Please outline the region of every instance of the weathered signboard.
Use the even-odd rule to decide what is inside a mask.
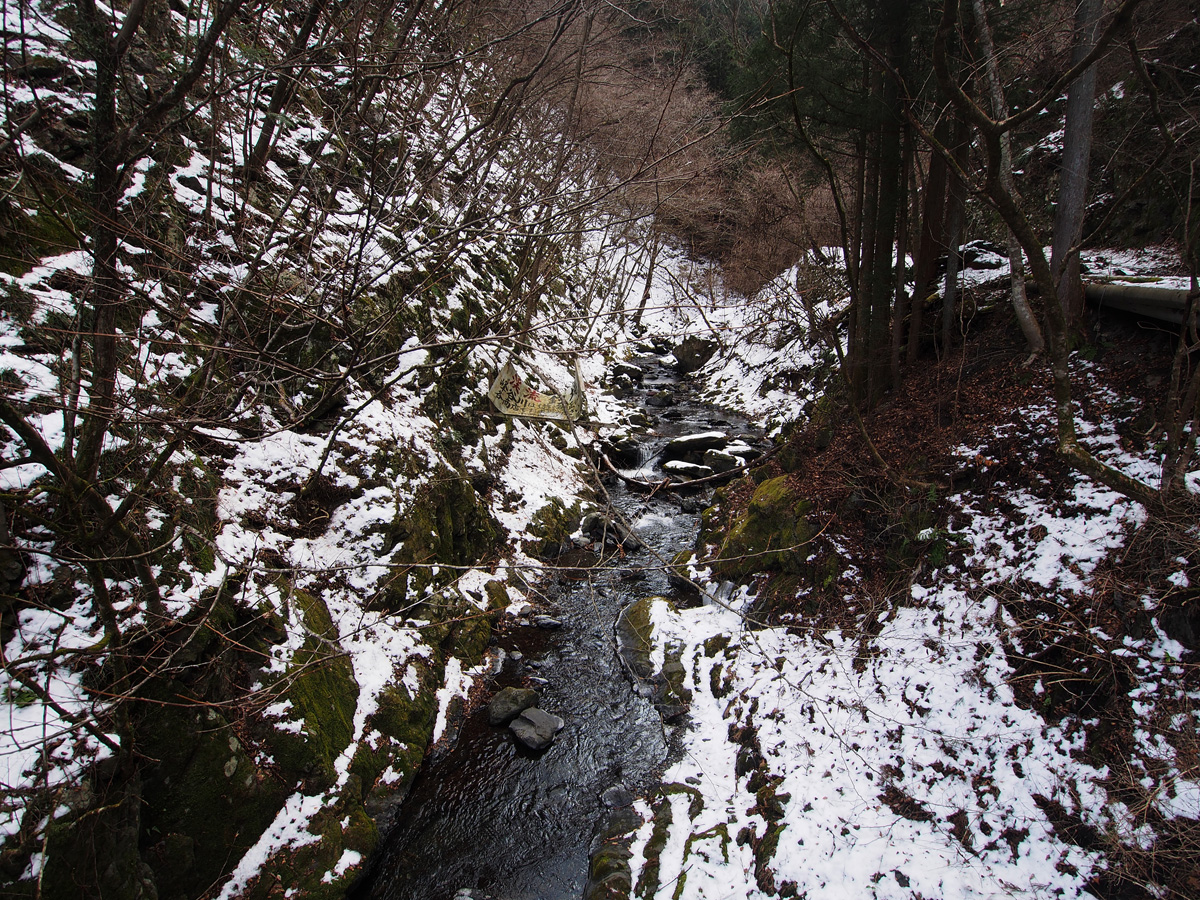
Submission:
[[[497,409],[503,414],[527,418],[539,418],[574,422],[582,417],[585,407],[580,371],[576,362],[574,382],[565,397],[559,394],[541,392],[527,386],[510,362],[504,365],[488,393],[489,398]]]

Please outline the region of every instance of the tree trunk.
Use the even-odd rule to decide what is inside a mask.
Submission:
[[[1045,342],[1036,318],[1029,307],[1026,296],[1023,252],[1020,244],[1009,227],[1007,237],[1007,245],[1010,264],[1010,295],[1014,311],[1031,353],[1039,353],[1045,348]],[[1004,119],[1008,113],[989,25],[983,0],[972,0],[979,40],[983,51],[989,91],[994,116],[999,120]],[[1009,132],[1005,131],[1000,137],[999,175],[1003,188],[1013,197],[1017,196],[1012,172],[1011,139]]]
[[[278,118],[290,100],[295,90],[295,65],[307,49],[311,33],[328,0],[310,0],[309,8],[285,57],[283,68],[274,84],[263,128],[246,163],[246,178],[250,178],[264,166],[270,151]]]
[[[891,354],[890,365],[892,387],[898,386],[900,382],[900,372],[905,320],[908,313],[908,300],[906,288],[906,258],[908,253],[909,207],[910,195],[902,190],[897,227],[895,293],[895,306],[892,324]],[[901,186],[908,186],[913,173],[914,153],[912,132],[906,127],[904,131],[904,147],[901,168]],[[914,185],[913,195],[917,194]]]
[[[902,184],[901,117],[899,111],[899,94],[894,80],[889,78],[883,81],[880,97],[882,112],[878,173],[878,197],[874,255],[870,288],[871,315],[869,333],[868,406],[874,406],[890,386],[888,376],[889,343],[892,305],[898,210],[901,204]]]
[[[642,317],[652,291],[652,287],[657,258],[661,244],[661,240],[656,232],[652,231],[651,236],[650,254],[646,274],[644,286],[638,307],[633,318],[634,327],[640,326]]]
[[[919,355],[925,302],[933,283],[938,258],[946,246],[946,200],[948,180],[948,169],[945,158],[935,151],[931,156],[922,207],[919,241],[915,263],[913,299],[906,354],[906,360],[910,367]],[[942,146],[949,146],[952,139],[951,121],[948,115],[939,119],[934,136]]]
[[[1052,238],[1051,268],[1058,286],[1058,300],[1062,304],[1068,327],[1074,328],[1082,318],[1084,303],[1078,248],[1082,236],[1088,191],[1088,179],[1094,111],[1096,67],[1093,63],[1068,87],[1062,165]],[[1072,65],[1082,62],[1097,42],[1103,0],[1080,0],[1076,13]]]
[[[958,270],[961,256],[960,248],[965,221],[965,201],[967,186],[956,176],[952,176],[948,187],[946,232],[947,238],[947,265],[943,287],[943,302],[941,332],[941,351],[943,358],[949,353],[953,345],[954,323],[954,314],[957,297]],[[970,125],[960,116],[956,116],[954,127],[953,147],[955,166],[961,170],[967,164],[970,146]]]
[[[870,134],[865,142],[866,150],[861,242],[861,254],[858,266],[858,289],[851,294],[854,305],[853,331],[848,356],[852,402],[859,403],[866,397],[873,299],[872,284],[875,270],[876,232],[878,221],[879,180],[880,171],[879,160],[880,139],[877,131]]]

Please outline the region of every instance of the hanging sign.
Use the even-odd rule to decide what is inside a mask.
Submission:
[[[585,404],[579,368],[576,361],[574,381],[569,393],[564,398],[561,394],[540,392],[526,385],[510,363],[506,362],[488,393],[489,399],[502,414],[528,418],[539,418],[573,422],[582,417]]]

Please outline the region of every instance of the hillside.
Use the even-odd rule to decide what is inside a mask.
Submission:
[[[1035,200],[1054,185],[1052,117],[1024,122],[1023,208],[1008,222],[978,182],[955,231],[922,212],[939,156],[912,149],[894,183],[911,185],[912,234],[896,255],[876,202],[878,253],[840,227],[835,211],[856,164],[846,147],[882,147],[881,121],[821,121],[811,146],[844,157],[828,174],[770,127],[740,144],[712,67],[733,65],[749,30],[733,10],[729,47],[697,49],[692,13],[664,4],[325,2],[5,2],[4,129],[0,141],[0,713],[0,895],[19,898],[345,897],[380,855],[406,796],[486,713],[514,633],[561,630],[557,584],[615,579],[639,596],[621,614],[636,624],[638,665],[621,665],[664,733],[660,785],[591,799],[613,808],[589,835],[588,897],[1186,897],[1197,893],[1197,596],[1196,331],[1089,313],[1056,331],[1052,291],[1029,289],[1050,341],[1033,355],[1008,303],[1004,225],[1051,230]],[[1162,154],[1156,204],[1120,203],[1109,235],[1163,242],[1150,250],[1087,249],[1085,270],[1185,277],[1196,246],[1177,187],[1191,131],[1181,128]],[[713,420],[742,415],[774,442],[769,453],[730,440],[728,484],[686,488],[646,453],[684,394]],[[503,415],[488,392],[510,362],[531,390],[561,398],[579,376],[586,414],[575,422]],[[1151,28],[1161,72],[1177,73],[1152,108],[1187,123],[1191,22]],[[676,557],[636,555],[673,508],[701,519]],[[1127,100],[1106,89],[1100,108],[1115,122],[1154,92],[1130,78]],[[661,504],[630,521],[610,502],[617,481]],[[1142,144],[1104,173],[1105,205],[1129,186]],[[549,651],[521,674],[524,687],[549,685],[564,654]],[[1035,74],[1053,84],[1070,42],[1049,37]],[[913,115],[936,117],[939,104],[922,95]],[[1126,151],[1112,124],[1096,145]],[[824,76],[846,61],[844,34]],[[646,569],[674,585],[651,594]],[[588,723],[566,710],[568,738]],[[1025,100],[1025,70],[1009,84]]]

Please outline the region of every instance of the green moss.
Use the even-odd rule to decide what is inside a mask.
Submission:
[[[511,601],[507,588],[504,583],[498,580],[490,580],[485,586],[485,593],[487,597],[489,608],[494,611],[503,611],[508,607]]]
[[[696,560],[696,552],[692,550],[682,550],[674,556],[668,567],[668,581],[678,591],[694,593],[696,589],[691,580],[690,566]]]
[[[501,529],[476,495],[470,480],[444,467],[421,489],[407,511],[393,523],[386,536],[383,552],[388,553],[399,544],[403,547],[396,557],[397,562],[413,565],[411,569],[391,585],[376,605],[396,612],[409,607],[414,599],[418,600],[426,596],[427,590],[449,583],[457,573],[450,569],[435,576],[432,566],[462,567],[474,565],[494,551],[501,535]]]
[[[29,272],[37,261],[44,256],[61,254],[79,247],[78,240],[69,223],[60,218],[62,211],[74,205],[73,195],[59,179],[59,175],[51,170],[38,175],[38,180],[43,181],[44,201],[18,184],[19,196],[14,200],[0,204],[0,272],[19,277]],[[31,169],[45,167],[45,162],[29,156],[25,164]],[[35,209],[34,215],[26,215],[25,209]],[[49,213],[50,203],[58,214]]]
[[[673,900],[678,900],[682,896],[689,867],[688,860],[698,850],[698,846],[707,841],[716,840],[724,863],[729,863],[729,854],[728,849],[730,841],[727,824],[721,823],[705,831],[689,835],[684,848],[682,872],[676,884],[673,894]],[[707,858],[705,862],[713,862]]]
[[[632,874],[630,866],[631,851],[627,840],[615,839],[604,842],[591,856],[589,863],[589,880],[584,895],[585,900],[628,900],[632,887]]]
[[[771,824],[767,828],[762,838],[754,845],[755,871],[756,882],[761,890],[767,895],[776,894],[774,872],[769,866],[778,848],[779,840],[786,826],[778,824]]]
[[[578,500],[568,508],[558,497],[551,497],[549,502],[533,515],[528,531],[535,539],[535,544],[526,547],[527,551],[536,556],[544,555],[549,549],[562,545],[578,528],[582,515],[582,503]]]
[[[378,731],[381,737],[375,747],[361,742],[351,765],[351,771],[361,779],[365,793],[378,800],[395,792],[403,793],[417,772],[432,733],[437,711],[436,694],[438,679],[427,665],[414,661],[408,665],[416,667],[420,686],[414,697],[402,686],[390,685],[380,693],[377,709],[368,723],[367,732]],[[400,777],[389,785],[380,783],[379,778],[389,766]]]
[[[683,643],[676,641],[672,641],[667,643],[664,649],[664,661],[661,672],[667,686],[667,702],[686,704],[691,702],[692,692],[685,686],[686,670],[681,660],[683,648]]]
[[[649,839],[643,851],[645,861],[633,890],[634,895],[642,900],[648,900],[656,896],[659,886],[660,862],[661,851],[665,848],[672,822],[672,806],[667,797],[663,796],[653,807],[653,828]]]
[[[47,829],[45,852],[46,856],[40,895],[45,900],[77,900],[81,898],[126,898],[130,900],[149,900],[157,896],[154,873],[142,860],[139,853],[139,841],[141,801],[140,781],[134,777],[94,808],[67,819],[54,822]]]
[[[222,714],[215,709],[164,706],[154,715],[147,715],[140,730],[139,745],[146,756],[160,760],[147,774],[143,820],[148,862],[153,868],[163,896],[194,895],[221,877],[230,861],[244,854],[275,816],[290,790],[281,780],[258,767]],[[192,848],[185,865],[168,851],[181,846]]]
[[[656,601],[668,602],[660,597],[648,597],[637,600],[623,609],[617,620],[616,630],[621,651],[628,665],[639,678],[650,678],[654,673],[654,668],[651,660],[653,632],[650,616],[651,607]]]
[[[307,900],[341,900],[360,873],[354,868],[339,877],[331,874],[346,849],[358,852],[365,858],[378,844],[378,831],[357,800],[352,796],[344,795],[318,813],[309,824],[309,831],[319,836],[319,840],[296,848],[288,848],[275,855],[264,865],[259,876],[241,895],[246,900],[266,900],[277,896],[282,884]]]
[[[745,511],[733,524],[721,544],[715,567],[718,576],[733,580],[744,579],[756,573],[773,570],[796,574],[806,572],[810,551],[808,546],[816,532],[806,519],[812,504],[800,496],[786,475],[767,480],[757,487]]]
[[[303,719],[302,734],[295,734],[272,729],[269,740],[275,760],[292,779],[299,781],[305,793],[315,793],[328,788],[336,780],[335,761],[351,740],[358,692],[352,665],[337,645],[337,631],[321,598],[296,590],[290,597],[302,614],[308,634],[304,644],[296,653],[282,683],[282,698],[291,701],[294,717]]]
[[[727,694],[729,689],[722,680],[723,670],[723,665],[718,662],[711,667],[709,674],[709,685],[710,693],[716,698],[721,699]]]
[[[688,817],[693,820],[699,816],[704,807],[703,795],[698,789],[686,784],[672,782],[661,785],[662,792],[667,795],[685,795],[689,797]]]
[[[726,634],[719,634],[706,639],[704,643],[704,655],[710,658],[715,657],[717,653],[722,651],[729,647],[731,639],[730,635]]]

